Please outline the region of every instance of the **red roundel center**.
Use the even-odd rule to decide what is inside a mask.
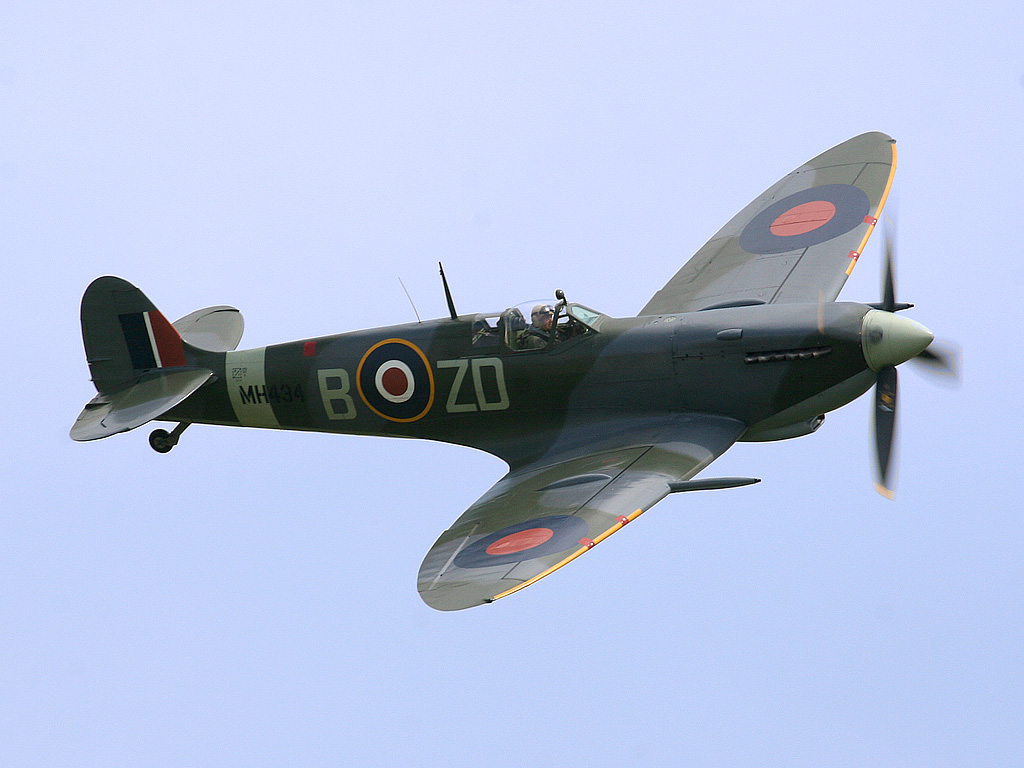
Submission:
[[[836,215],[836,206],[830,202],[822,200],[817,200],[797,205],[778,216],[770,226],[771,233],[776,236],[788,237],[803,234],[821,227],[831,220]]]
[[[538,527],[512,533],[494,542],[485,549],[488,555],[505,555],[520,552],[540,545],[548,541],[554,534],[553,530],[543,527]]]
[[[405,372],[396,366],[392,366],[385,371],[381,377],[381,384],[386,392],[394,396],[399,396],[405,394],[409,387],[409,382]]]

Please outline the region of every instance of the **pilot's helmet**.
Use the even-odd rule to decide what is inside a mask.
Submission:
[[[551,326],[554,316],[554,309],[550,305],[544,304],[539,304],[534,307],[531,314],[532,324],[536,327],[547,330]]]

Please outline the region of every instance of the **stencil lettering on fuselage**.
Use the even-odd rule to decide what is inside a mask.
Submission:
[[[275,416],[267,388],[265,372],[265,348],[226,352],[225,367],[229,397],[236,416],[242,426],[279,428],[280,424]]]
[[[354,419],[357,415],[355,404],[350,392],[351,385],[348,372],[342,368],[334,369],[321,369],[317,371],[320,393],[327,416],[330,420],[343,420]]]
[[[496,357],[467,359],[439,360],[436,365],[438,369],[455,369],[455,375],[446,404],[446,410],[450,413],[504,410],[509,408],[509,402],[502,360]],[[476,402],[467,402],[468,398],[463,393],[463,389],[468,386],[466,372],[471,369],[471,380]]]

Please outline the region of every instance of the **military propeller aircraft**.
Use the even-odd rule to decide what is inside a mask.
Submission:
[[[84,344],[96,395],[71,428],[71,438],[86,442],[133,429],[155,419],[176,423],[172,431],[155,430],[149,440],[157,452],[170,451],[191,423],[432,439],[479,448],[505,460],[510,470],[440,536],[424,557],[418,576],[418,593],[435,610],[457,610],[495,601],[538,581],[586,552],[673,492],[750,485],[756,478],[693,478],[737,441],[775,441],[813,433],[827,414],[874,388],[878,489],[890,497],[898,365],[915,357],[946,372],[955,370],[953,356],[934,348],[930,330],[896,313],[912,305],[896,302],[891,241],[887,246],[881,303],[836,302],[882,213],[897,168],[895,142],[883,133],[866,133],[840,144],[795,169],[742,210],[687,262],[635,317],[617,318],[568,300],[559,290],[553,306],[539,306],[529,322],[517,306],[491,314],[458,315],[442,270],[450,317],[237,351],[244,324],[238,310],[223,305],[200,310],[171,324],[138,288],[118,277],[100,277],[87,288],[80,307]]]

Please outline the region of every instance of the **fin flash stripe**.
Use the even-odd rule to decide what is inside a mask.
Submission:
[[[142,370],[167,367],[177,367],[187,365],[181,337],[171,324],[157,309],[145,312],[130,313],[119,315],[119,319],[133,369]]]
[[[157,363],[161,367],[177,367],[187,365],[181,337],[164,315],[156,310],[145,313],[151,338],[158,357]]]

